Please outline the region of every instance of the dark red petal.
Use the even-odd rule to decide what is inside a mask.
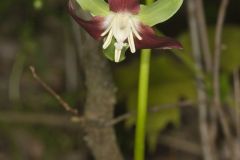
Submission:
[[[141,28],[140,32],[142,37],[142,40],[137,40],[139,39],[135,38],[135,42],[136,48],[141,49],[152,48],[167,49],[171,49],[175,48],[178,49],[182,49],[182,45],[177,41],[171,38],[167,37],[161,37],[157,36],[153,29],[147,26],[142,25]]]
[[[77,16],[72,0],[69,0],[68,7],[69,14],[73,17],[73,19],[89,33],[94,39],[99,40],[101,37],[101,32],[102,34],[104,30],[102,26],[103,21],[103,17],[96,16],[91,19],[93,20],[89,20],[89,21],[81,19],[79,16]]]
[[[137,0],[108,0],[109,6],[111,11],[115,12],[119,12],[124,11],[131,12],[133,14],[137,14],[139,12],[140,8],[139,1]]]

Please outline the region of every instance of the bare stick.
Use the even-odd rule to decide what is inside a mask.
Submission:
[[[4,123],[11,124],[38,125],[52,126],[57,127],[75,128],[79,128],[79,123],[69,123],[70,120],[69,117],[70,116],[57,114],[51,113],[37,113],[25,112],[7,111],[2,111],[1,109],[0,116],[0,121]]]
[[[202,51],[204,65],[204,69],[205,69],[207,73],[212,73],[212,68],[213,64],[212,59],[212,54],[210,48],[209,38],[208,33],[208,29],[205,17],[203,0],[196,0],[195,5],[197,6],[196,9],[196,19],[198,23],[198,26],[200,43]],[[214,108],[210,107],[207,112],[209,112],[210,116],[209,128],[210,138],[212,145],[212,147],[215,151],[216,149],[213,144],[216,139],[217,135],[217,127],[218,129],[217,120],[217,115]],[[206,97],[206,101],[209,101],[208,97]],[[199,115],[204,115],[204,111],[203,114],[201,114]],[[206,117],[205,117],[206,119],[208,118]]]
[[[202,48],[203,54],[203,58],[206,68],[206,69],[208,73],[211,72],[212,65],[212,61],[210,48],[209,44],[208,35],[207,27],[205,17],[204,11],[203,0],[196,0],[196,12],[197,20],[199,27],[198,26],[199,31],[199,35]]]
[[[112,126],[117,124],[128,119],[129,118],[134,115],[135,117],[135,113],[126,113],[122,115],[115,118],[108,123],[104,125],[108,126]]]
[[[234,157],[235,149],[235,145],[233,140],[233,136],[231,132],[230,126],[226,115],[221,105],[220,92],[220,84],[219,80],[220,74],[220,62],[221,58],[222,42],[222,34],[224,22],[226,14],[226,11],[228,6],[229,0],[222,0],[218,15],[217,23],[216,27],[215,42],[215,46],[213,62],[213,103],[218,115],[220,121],[221,127],[222,125],[224,135],[226,138],[226,139],[230,154],[229,155],[231,159],[237,159]]]
[[[178,107],[182,107],[180,108],[190,106],[196,105],[192,102],[188,101],[185,102],[181,102],[177,104],[166,104],[159,106],[149,107],[151,108],[147,111],[150,113],[155,113],[159,112],[163,110],[176,108]],[[137,117],[135,117],[136,115],[136,111],[131,111],[133,112],[126,113],[115,118],[110,121],[109,123],[103,125],[108,126],[112,126],[117,124],[121,122],[126,120],[132,116],[135,118]]]
[[[220,103],[220,97],[219,80],[219,76],[220,60],[222,45],[222,35],[223,25],[225,17],[226,10],[228,5],[228,0],[222,0],[221,6],[219,11],[217,23],[216,29],[215,44],[214,60],[213,73],[214,78],[213,82],[214,88],[214,98],[217,103]]]
[[[223,129],[223,131],[227,139],[230,140],[231,138],[231,134],[229,125],[227,121],[226,116],[224,112],[221,107],[220,94],[220,87],[219,83],[220,71],[220,60],[221,56],[222,40],[222,33],[225,17],[226,12],[229,1],[230,0],[222,0],[218,15],[217,23],[216,28],[215,45],[213,69],[213,90],[214,94],[213,101],[215,107],[218,113]]]
[[[48,92],[60,103],[65,110],[73,114],[77,115],[78,113],[79,112],[75,109],[74,109],[62,98],[50,87],[38,76],[36,72],[34,67],[32,66],[29,67],[29,68],[31,72],[34,79]]]
[[[201,146],[199,144],[192,142],[188,139],[185,139],[181,137],[168,135],[161,135],[159,138],[159,143],[162,143],[160,144],[165,145],[169,147],[169,148],[176,149],[176,150],[192,154],[197,156],[201,156]]]
[[[200,44],[199,31],[198,33],[199,28],[197,23],[196,6],[197,8],[196,1],[194,0],[188,0],[187,2],[189,20],[189,24],[191,35],[191,39],[193,51],[192,50],[196,67],[200,72],[196,72],[196,83],[198,99],[199,121],[199,127],[201,138],[203,156],[205,160],[214,160],[216,159],[212,143],[211,144],[212,140],[209,133],[209,125],[207,121],[208,110],[207,109],[207,98],[203,75],[198,73],[203,72],[202,57],[200,49]]]

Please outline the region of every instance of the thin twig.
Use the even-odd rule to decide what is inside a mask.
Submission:
[[[160,111],[170,109],[178,108],[182,108],[195,105],[195,103],[191,101],[182,101],[184,102],[180,102],[175,104],[164,104],[160,106],[156,106],[150,107],[148,111],[151,113],[159,112]]]
[[[134,115],[135,117],[135,113],[126,113],[122,115],[115,118],[105,125],[108,126],[112,126],[117,124],[128,119],[132,116]]]
[[[36,125],[41,125],[58,127],[75,128],[79,128],[79,123],[70,123],[71,119],[70,120],[69,116],[59,114],[51,113],[39,113],[25,112],[7,111],[2,111],[1,109],[0,115],[0,119],[1,123],[5,123],[13,125],[16,124]]]
[[[181,107],[193,106],[194,104],[195,103],[188,101],[184,101],[186,102],[181,102],[177,104],[167,104],[159,106],[150,107],[150,110],[149,108],[148,113],[156,113],[167,109],[171,109],[179,107],[183,108]],[[132,116],[135,118],[136,114],[136,111],[131,111],[133,112],[129,112],[119,116],[115,118],[106,124],[104,125],[106,126],[110,126],[117,125],[119,123],[128,119]]]
[[[29,68],[35,80],[47,91],[63,106],[65,110],[74,114],[78,114],[78,111],[74,109],[64,100],[49,86],[40,78],[36,72],[34,67],[32,66],[29,67]],[[149,109],[149,112],[154,113],[158,112],[164,109],[169,109],[174,108],[177,106],[182,107],[189,106],[193,104],[192,102],[186,101],[187,102],[182,102],[178,104],[169,104],[158,106],[151,107],[151,109]],[[127,119],[132,116],[135,116],[136,113],[134,112],[129,112],[131,113],[127,113],[120,116],[111,120],[111,121],[106,124],[101,124],[101,126],[107,126],[107,127],[115,125]],[[75,122],[83,122],[83,119],[78,117],[74,117],[71,119]]]
[[[230,0],[222,0],[218,15],[217,23],[216,28],[215,41],[215,45],[213,69],[213,93],[214,91],[213,103],[218,113],[223,129],[224,134],[229,141],[232,137],[229,125],[227,121],[226,116],[221,106],[220,93],[220,86],[219,82],[220,72],[220,61],[221,57],[222,41],[222,33],[225,17],[227,8],[229,1]]]
[[[231,132],[230,126],[228,121],[227,116],[224,111],[221,104],[220,93],[220,62],[221,58],[222,42],[222,34],[224,22],[226,14],[226,12],[229,2],[229,0],[222,0],[219,11],[218,16],[216,28],[215,41],[215,46],[213,62],[213,104],[217,112],[223,131],[223,133],[226,138],[227,144],[229,149],[229,153],[230,159],[236,159],[235,155],[234,157],[235,149],[235,145],[233,140],[233,136]]]
[[[48,92],[58,101],[65,110],[75,115],[79,114],[78,113],[78,111],[77,110],[72,108],[64,99],[63,101],[63,98],[59,95],[49,86],[38,76],[36,72],[34,67],[32,66],[29,67],[29,68],[31,72],[34,79]]]
[[[208,73],[212,73],[212,68],[213,64],[212,59],[212,55],[210,47],[208,31],[208,27],[206,22],[204,10],[204,4],[203,0],[196,0],[196,14],[198,25],[199,35],[200,41],[203,57],[205,67],[203,68],[206,69],[207,74]],[[210,135],[209,134],[209,139],[212,146],[213,154],[216,154],[216,148],[214,144],[213,144],[216,139],[217,135],[217,126],[218,128],[217,121],[217,116],[215,111],[213,108],[209,108],[207,112],[209,112],[211,116],[210,117],[210,121],[207,128]],[[206,97],[206,101],[209,101],[208,97]],[[206,122],[208,118],[205,116]],[[209,113],[205,113],[205,115],[207,114]]]
[[[161,135],[159,139],[159,143],[162,143],[160,144],[165,145],[171,148],[181,151],[189,153],[197,156],[201,156],[201,146],[198,144],[194,142],[192,142],[188,139],[185,139],[181,137],[165,135]]]
[[[208,35],[207,27],[205,17],[204,11],[203,0],[196,0],[196,13],[198,25],[199,32],[199,36],[202,48],[203,53],[203,57],[204,63],[206,66],[206,70],[208,73],[211,72],[212,65],[212,61],[210,48],[209,44]]]
[[[197,22],[198,17],[196,11],[197,5],[195,0],[188,0],[187,3],[189,19],[189,24],[191,35],[191,39],[193,51],[193,55],[196,67],[200,72],[196,72],[196,83],[198,99],[199,121],[199,128],[201,139],[202,146],[203,156],[205,160],[214,160],[216,159],[213,145],[212,144],[212,140],[209,133],[209,125],[207,119],[208,112],[207,107],[207,101],[206,88],[203,75],[198,73],[203,72],[203,68],[201,50],[200,43],[199,26]]]
[[[220,61],[222,45],[222,32],[224,23],[225,15],[229,0],[222,0],[222,1],[219,12],[218,17],[216,29],[215,40],[215,46],[213,70],[213,76],[214,94],[214,98],[217,103],[221,102],[220,101],[220,94],[219,81],[219,77],[220,71],[219,73],[220,65]]]

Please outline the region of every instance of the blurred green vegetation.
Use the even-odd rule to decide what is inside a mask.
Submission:
[[[188,100],[195,101],[196,97],[194,81],[194,75],[181,61],[181,60],[168,53],[154,53],[157,54],[161,54],[161,56],[154,55],[151,62],[150,78],[149,101],[149,107],[154,107],[158,106],[161,110],[161,105],[172,104],[177,104],[180,100],[184,99]],[[127,100],[127,105],[130,111],[136,110],[137,102],[137,95],[138,75],[139,61],[136,59],[129,65],[124,66],[116,70],[115,75],[116,83],[119,88],[119,96]],[[148,139],[150,143],[152,149],[156,144],[159,133],[162,130],[170,123],[178,126],[180,122],[180,113],[178,108],[164,109],[163,110],[153,114],[149,114],[147,122],[147,127]],[[128,120],[128,126],[135,124],[133,119]]]
[[[148,115],[147,130],[148,136],[148,140],[150,144],[150,148],[154,149],[157,143],[157,138],[160,132],[166,128],[171,123],[177,127],[180,123],[180,111],[178,107],[178,102],[185,100],[192,102],[196,102],[196,97],[195,72],[197,72],[195,69],[194,62],[191,55],[192,50],[191,45],[190,37],[189,33],[184,33],[179,36],[179,41],[183,44],[184,48],[182,51],[177,51],[174,53],[166,53],[166,51],[154,51],[154,54],[161,54],[159,55],[153,55],[151,63],[149,98],[149,108],[158,106],[161,110],[161,106],[168,104],[176,104],[176,108],[165,109],[159,112]],[[225,26],[223,33],[223,52],[221,58],[221,69],[222,71],[220,84],[221,88],[222,100],[231,104],[233,104],[233,99],[228,95],[231,95],[231,75],[234,70],[240,67],[240,56],[239,52],[240,48],[239,41],[240,43],[240,27],[236,26]],[[130,111],[136,110],[137,102],[138,71],[139,65],[138,59],[134,59],[130,64],[118,68],[115,72],[115,78],[117,85],[119,88],[119,97],[124,99],[127,101],[127,105]],[[214,33],[214,27],[209,27],[209,39],[211,43],[211,48],[213,51]],[[127,122],[128,127],[135,124],[134,117]],[[208,74],[204,76],[210,81],[211,77],[207,78]]]

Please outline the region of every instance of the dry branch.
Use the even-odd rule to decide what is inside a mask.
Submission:
[[[227,8],[229,1],[230,0],[222,0],[218,15],[217,24],[216,26],[215,43],[214,57],[213,60],[214,60],[213,67],[213,91],[214,95],[213,99],[213,103],[218,113],[221,124],[223,128],[223,131],[225,135],[228,140],[232,139],[232,137],[229,124],[228,123],[227,118],[223,110],[221,105],[220,94],[220,79],[219,81],[220,75],[220,64],[222,45],[222,34],[225,17]]]
[[[190,29],[192,46],[193,50],[193,55],[196,66],[196,68],[200,71],[196,73],[196,83],[198,99],[199,119],[199,127],[202,145],[202,150],[204,159],[207,160],[215,160],[216,158],[214,147],[212,141],[213,141],[210,135],[209,126],[207,118],[208,114],[207,103],[207,98],[206,91],[205,80],[202,74],[198,74],[204,72],[204,68],[202,62],[202,58],[200,42],[199,27],[197,20],[200,16],[197,17],[196,8],[197,8],[197,4],[195,0],[189,0],[187,1],[188,13],[189,25]],[[207,64],[209,60],[204,60],[206,61],[205,63]],[[207,58],[205,54],[205,59]]]
[[[63,101],[63,98],[59,95],[46,83],[40,78],[36,72],[34,67],[32,66],[29,67],[29,68],[31,72],[34,79],[49,93],[57,100],[66,111],[71,113],[75,115],[79,114],[78,113],[78,111],[77,110],[72,108],[64,99]]]

